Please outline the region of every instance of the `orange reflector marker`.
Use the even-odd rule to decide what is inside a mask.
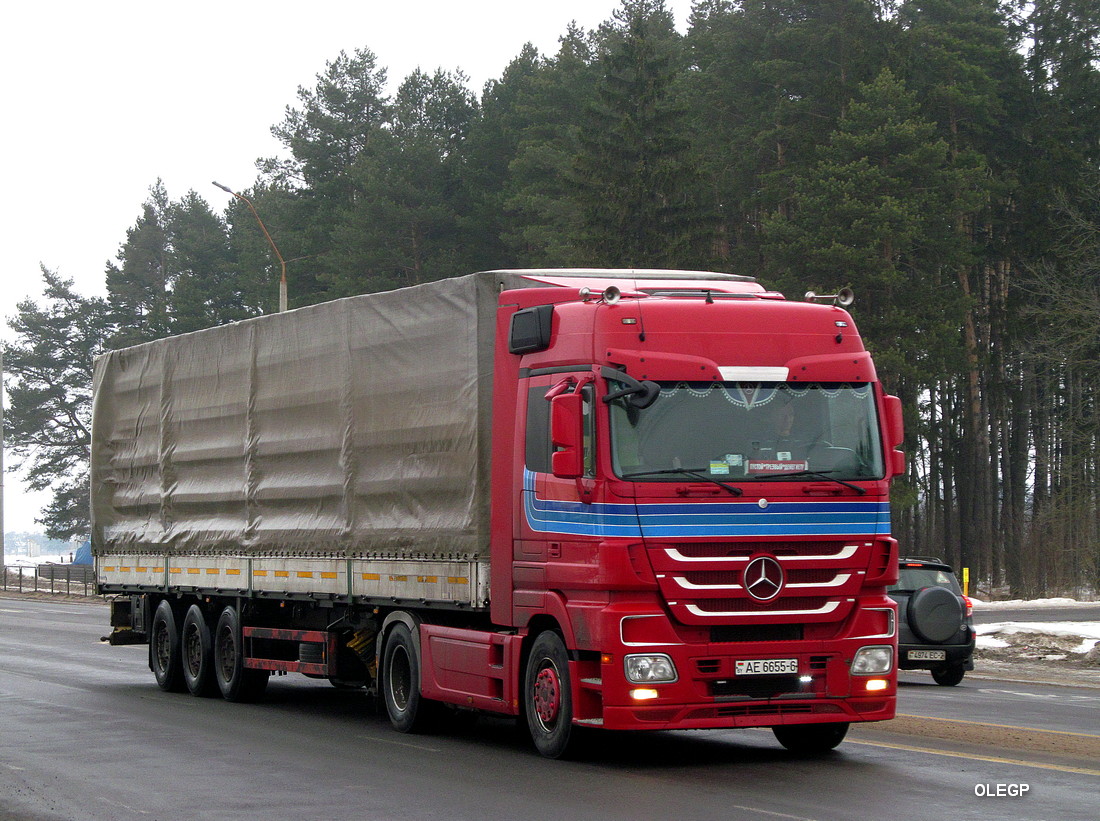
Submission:
[[[601,664],[609,664],[613,662],[614,658],[613,654],[607,653],[603,653],[601,656]]]

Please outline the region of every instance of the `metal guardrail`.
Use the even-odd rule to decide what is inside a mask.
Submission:
[[[49,563],[30,567],[5,567],[0,574],[0,590],[12,592],[29,593],[44,593],[91,596],[95,594],[95,571],[92,565],[70,565]]]

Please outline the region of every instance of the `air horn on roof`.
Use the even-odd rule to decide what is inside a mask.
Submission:
[[[854,293],[851,288],[846,287],[841,289],[838,293],[829,295],[819,295],[812,291],[808,291],[805,295],[805,300],[811,302],[832,300],[834,305],[842,307],[850,306],[854,301]]]

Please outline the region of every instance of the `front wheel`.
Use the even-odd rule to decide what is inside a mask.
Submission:
[[[965,671],[963,665],[948,665],[948,666],[937,668],[932,668],[931,673],[933,678],[938,685],[945,686],[954,686],[960,683],[964,677]]]
[[[839,723],[791,725],[774,726],[773,732],[778,741],[787,749],[793,752],[803,754],[818,754],[827,752],[833,749],[843,741],[849,728],[849,722]]]
[[[574,738],[572,692],[567,650],[560,635],[552,630],[540,634],[534,642],[527,663],[524,684],[524,707],[526,722],[536,749],[543,756],[554,759],[565,757],[570,750]]]
[[[241,627],[239,617],[235,608],[230,604],[224,608],[218,620],[214,635],[214,673],[219,689],[226,700],[233,702],[247,702],[256,700],[262,695],[268,684],[269,672],[265,670],[250,669],[244,666],[244,653]]]
[[[392,726],[398,731],[404,733],[418,733],[426,730],[434,717],[433,707],[437,704],[421,697],[419,659],[411,631],[403,622],[397,622],[386,636],[383,651],[382,693],[386,711]]]

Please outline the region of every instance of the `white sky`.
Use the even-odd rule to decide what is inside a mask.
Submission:
[[[12,339],[7,323],[21,299],[42,297],[41,264],[75,281],[78,292],[87,296],[104,293],[104,270],[136,220],[150,188],[161,177],[173,201],[194,189],[220,212],[229,197],[211,185],[212,179],[242,190],[256,180],[255,159],[280,152],[269,128],[282,120],[286,105],[297,106],[297,87],[313,88],[317,76],[340,52],[369,47],[387,69],[392,89],[415,68],[464,70],[475,93],[500,74],[527,41],[551,55],[571,19],[588,30],[610,18],[619,0],[317,0],[307,3],[278,0],[193,0],[185,5],[128,0],[56,0],[52,2],[14,4],[6,9],[0,39],[0,78],[6,115],[0,143],[8,168],[0,212],[3,264],[0,284],[0,339]],[[4,531],[38,531],[33,522],[48,497],[25,494],[18,476],[4,475]],[[691,0],[666,0],[684,32]]]

